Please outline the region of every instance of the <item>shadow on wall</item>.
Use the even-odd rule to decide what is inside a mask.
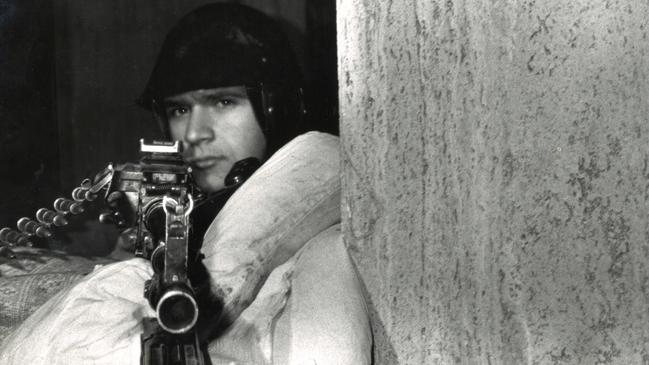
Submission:
[[[380,349],[382,358],[381,359],[381,363],[388,364],[399,364],[395,349],[389,339],[389,336],[374,305],[365,289],[364,288],[364,293],[368,307],[372,329],[372,335],[373,339],[372,348],[372,364],[378,364],[378,363],[375,357],[377,353],[377,349]]]
[[[369,314],[372,334],[372,345],[371,364],[399,364],[395,349],[390,340],[389,336],[381,319],[375,305],[372,300],[365,283],[362,279],[355,262],[352,260],[355,271],[360,283]],[[376,358],[376,354],[380,349],[380,363]]]
[[[56,122],[53,113],[53,38],[52,34],[53,20],[51,3],[35,0],[2,0],[0,4],[0,131],[0,216],[0,226],[14,225],[18,217],[34,214],[34,210],[41,206],[52,204],[48,198],[58,192],[58,141]]]

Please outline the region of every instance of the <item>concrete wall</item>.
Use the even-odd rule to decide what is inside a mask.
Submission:
[[[373,317],[376,364],[649,364],[649,74],[649,4],[644,1],[497,1],[427,0],[397,1],[338,0],[338,33],[343,173],[343,218],[345,239],[366,286]]]

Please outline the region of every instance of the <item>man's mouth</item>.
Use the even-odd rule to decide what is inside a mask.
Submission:
[[[214,166],[215,165],[219,162],[220,158],[216,157],[202,157],[200,158],[189,158],[188,161],[192,167],[201,170],[207,169]]]

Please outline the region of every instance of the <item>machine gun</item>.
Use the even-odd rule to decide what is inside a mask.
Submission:
[[[197,336],[196,325],[199,315],[199,307],[194,283],[190,281],[192,268],[201,262],[200,247],[190,249],[189,235],[192,228],[192,212],[201,205],[207,205],[219,197],[228,196],[252,174],[261,163],[256,159],[252,158],[237,162],[226,178],[225,189],[213,194],[203,194],[192,180],[191,168],[181,155],[181,145],[177,142],[154,142],[149,144],[140,139],[141,160],[137,163],[129,163],[115,167],[111,163],[92,180],[88,179],[72,191],[72,199],[59,198],[54,201],[54,210],[42,208],[37,211],[35,220],[25,217],[18,220],[16,230],[5,228],[0,230],[0,253],[10,257],[14,256],[11,246],[28,245],[35,239],[46,239],[52,236],[54,228],[68,225],[68,216],[83,213],[85,202],[94,201],[102,192],[110,211],[99,215],[100,222],[111,223],[126,229],[122,235],[132,249],[135,256],[150,260],[154,274],[145,284],[144,295],[156,313],[156,318],[144,318],[144,332],[141,337],[142,351],[141,364],[184,364],[201,365],[210,363]]]

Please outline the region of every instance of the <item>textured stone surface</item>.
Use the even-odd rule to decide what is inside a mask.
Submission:
[[[339,68],[343,162],[343,228],[347,243],[367,289],[373,314],[376,364],[649,364],[649,229],[647,212],[649,200],[649,41],[647,37],[649,5],[642,1],[454,1],[384,1],[338,0]]]

